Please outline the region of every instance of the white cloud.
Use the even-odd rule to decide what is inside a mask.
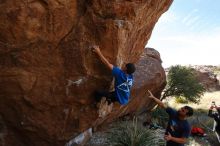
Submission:
[[[219,26],[215,25],[214,29],[212,30],[220,32],[220,26],[218,25]]]
[[[220,13],[215,13],[219,11],[214,11],[217,4],[211,3],[207,9],[203,9],[206,7],[207,1],[195,0],[188,0],[188,2],[185,0],[179,1],[174,1],[173,7],[169,11],[162,15],[153,31],[151,38],[146,46],[152,47],[159,51],[161,55],[163,62],[163,66],[168,66],[178,64],[184,65],[189,64],[219,65],[220,63],[218,60],[220,52],[219,39],[220,41],[220,20],[219,22]],[[193,5],[188,6],[185,4],[191,1]],[[215,2],[219,3],[219,0],[215,0]]]
[[[210,65],[219,65],[220,63],[218,60],[220,52],[219,44],[220,36],[220,31],[217,32],[212,34],[199,36],[195,35],[190,35],[174,36],[157,38],[156,40],[149,41],[149,45],[147,46],[153,47],[160,52],[162,59],[164,63],[162,64],[166,67],[171,65],[180,64],[185,65],[189,64]]]
[[[195,16],[193,16],[197,11],[198,13],[198,9],[195,9],[191,11],[187,16],[183,18],[182,22],[185,23],[187,23],[190,19],[191,21],[191,18]]]
[[[200,16],[196,16],[192,18],[186,22],[186,26],[194,25],[194,23],[196,23],[200,18]]]

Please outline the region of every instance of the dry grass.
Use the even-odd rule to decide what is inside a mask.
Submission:
[[[219,105],[220,107],[220,91],[216,91],[214,92],[206,92],[202,97],[199,104],[193,104],[191,103],[187,104],[188,105],[194,108],[195,109],[201,109],[208,110],[213,100],[214,101],[215,101],[217,106]],[[184,104],[176,103],[175,99],[174,98],[170,98],[165,101],[166,102],[167,102],[169,106],[176,108],[182,107],[182,106],[186,105],[186,104]]]

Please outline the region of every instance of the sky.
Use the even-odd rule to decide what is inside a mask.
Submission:
[[[174,0],[169,10],[162,15],[156,24],[152,33],[151,37],[146,46],[151,47],[155,49],[160,52],[161,57],[163,61],[163,67],[167,67],[178,64],[183,65],[220,65],[220,0]]]

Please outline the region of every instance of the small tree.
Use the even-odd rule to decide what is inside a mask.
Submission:
[[[199,82],[196,77],[194,73],[195,70],[191,68],[178,65],[176,66],[172,66],[169,71],[168,73],[167,80],[167,85],[163,94],[162,99],[165,99],[165,97],[172,96],[174,96],[178,98],[184,99],[187,101],[195,103],[199,103],[201,97],[205,91],[205,88]]]

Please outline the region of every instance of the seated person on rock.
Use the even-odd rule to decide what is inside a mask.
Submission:
[[[148,91],[150,95],[148,97],[158,104],[161,108],[165,109],[169,116],[169,119],[165,134],[164,138],[166,141],[166,146],[185,146],[183,145],[187,142],[187,138],[189,137],[191,129],[191,127],[186,118],[192,116],[193,114],[193,110],[191,107],[187,106],[185,106],[181,108],[177,111],[174,109],[170,107],[167,107],[162,101],[158,99],[149,91]]]
[[[122,105],[124,105],[128,103],[130,95],[130,90],[133,83],[133,75],[131,75],[135,72],[135,68],[134,64],[130,63],[126,64],[124,68],[123,69],[117,68],[119,67],[114,66],[105,58],[100,50],[99,46],[93,46],[93,52],[94,52],[98,55],[100,59],[112,72],[112,74],[115,78],[114,89],[116,89],[112,92],[104,91],[96,91],[95,95],[97,103],[98,102],[100,101],[102,97],[106,97],[106,99],[108,102],[109,105],[111,102],[118,102]]]

